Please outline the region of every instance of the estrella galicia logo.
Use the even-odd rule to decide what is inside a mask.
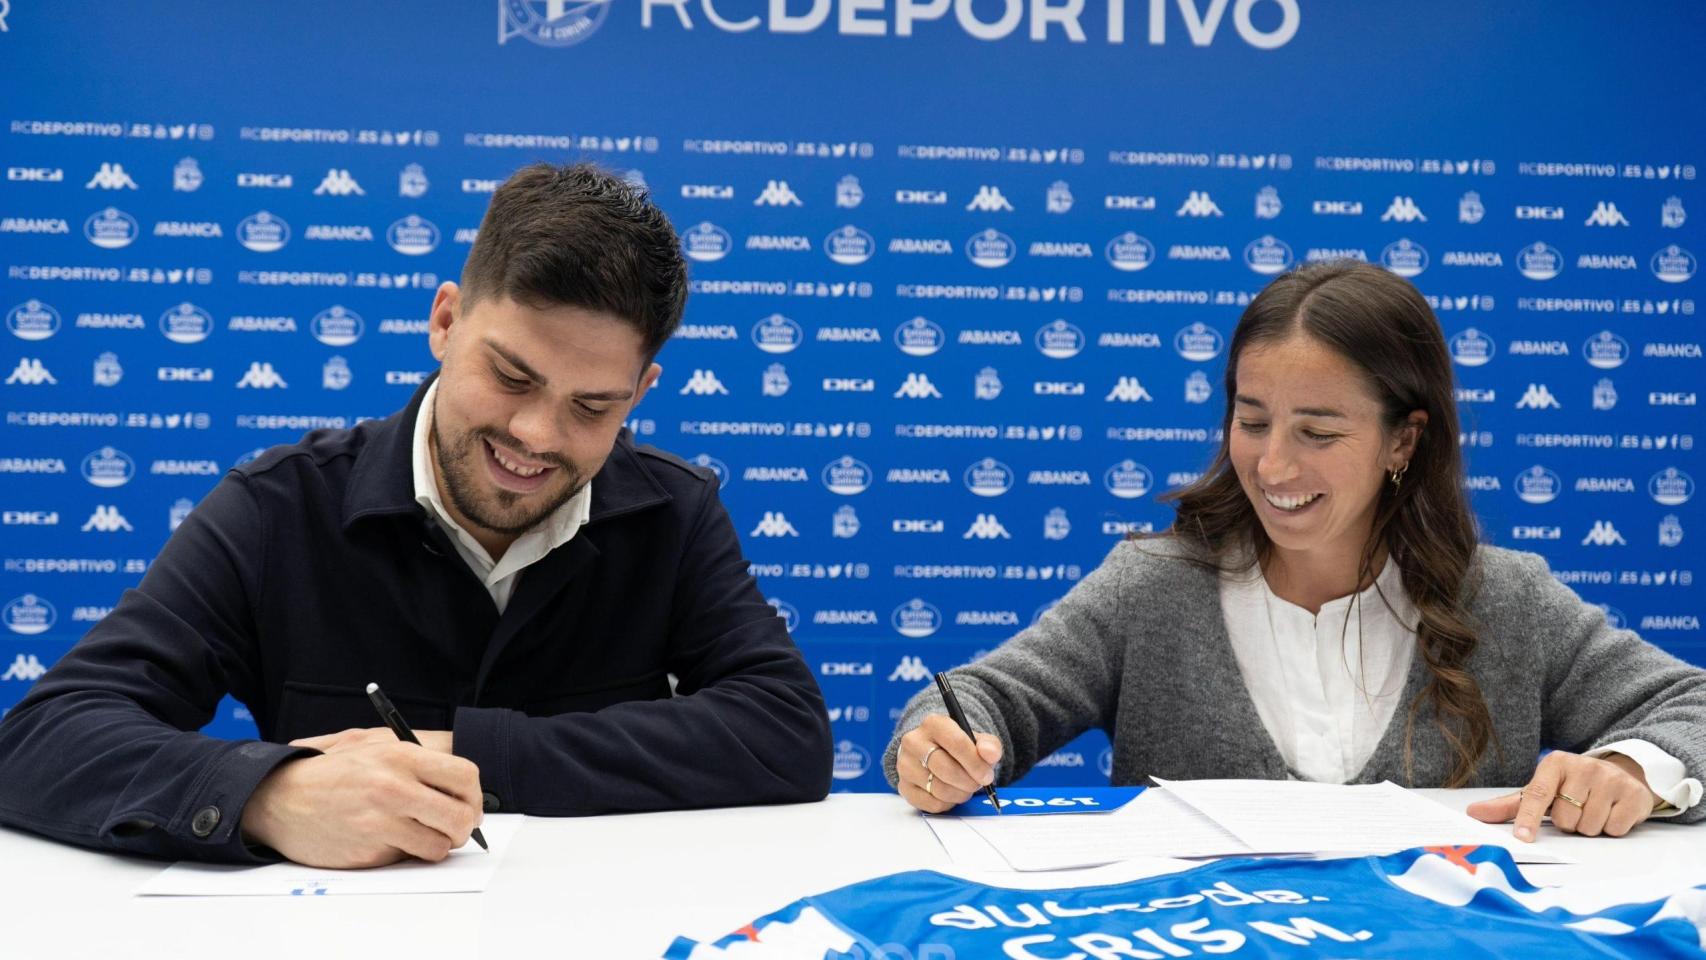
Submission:
[[[1687,502],[1693,497],[1695,490],[1695,483],[1689,475],[1674,467],[1669,467],[1650,478],[1648,487],[1650,495],[1655,502],[1667,506],[1676,506]]]
[[[108,445],[83,457],[81,465],[82,476],[92,485],[104,488],[115,488],[125,485],[134,477],[136,469],[134,460],[128,455]]]
[[[865,263],[873,256],[876,249],[876,241],[870,233],[850,224],[842,227],[826,236],[823,245],[824,252],[833,261],[839,264],[853,266]]]
[[[1473,367],[1483,366],[1492,360],[1496,352],[1496,344],[1492,339],[1475,328],[1469,328],[1451,338],[1449,348],[1454,361],[1462,366]]]
[[[1389,271],[1401,277],[1412,278],[1423,272],[1429,264],[1428,252],[1420,245],[1406,238],[1402,238],[1384,248],[1381,257],[1381,262]]]
[[[837,741],[832,768],[832,776],[838,780],[854,780],[866,774],[872,764],[872,757],[869,751],[850,740]]]
[[[392,248],[399,253],[412,256],[426,255],[436,249],[440,242],[441,236],[439,229],[435,224],[417,215],[411,214],[394,222],[387,230],[387,239]]]
[[[1111,780],[1113,771],[1114,754],[1112,746],[1104,748],[1098,755],[1097,760],[1097,768],[1103,776]]]
[[[828,464],[822,471],[822,481],[827,489],[834,493],[847,496],[860,494],[869,488],[873,481],[873,473],[870,467],[862,462],[849,456],[843,456]]]
[[[804,331],[799,323],[780,314],[773,314],[759,321],[752,329],[751,339],[758,348],[766,353],[783,354],[791,352],[800,346],[804,339]]]
[[[1602,330],[1583,343],[1583,357],[1590,365],[1600,369],[1614,369],[1620,367],[1629,359],[1632,349],[1628,341],[1608,330]]]
[[[51,604],[34,594],[25,594],[9,602],[0,613],[8,629],[15,633],[25,635],[37,635],[45,632],[53,626],[57,619],[56,612]]]
[[[237,225],[236,236],[241,245],[254,252],[265,253],[275,252],[287,245],[291,234],[289,226],[285,221],[263,209],[241,221]]]
[[[991,269],[1004,267],[1014,259],[1017,253],[1017,245],[1009,236],[992,228],[988,228],[975,234],[966,242],[965,249],[968,258],[977,266]]]
[[[733,239],[729,232],[707,220],[687,229],[681,236],[681,246],[683,254],[693,261],[706,263],[718,261],[726,257],[733,247]]]
[[[1677,245],[1672,244],[1656,252],[1651,259],[1651,268],[1655,276],[1660,280],[1671,283],[1680,283],[1690,279],[1695,274],[1698,265],[1695,256]]]
[[[1195,322],[1180,330],[1176,335],[1174,341],[1175,348],[1181,357],[1192,362],[1206,362],[1220,355],[1224,347],[1224,338],[1217,330],[1201,322]]]
[[[777,612],[778,616],[784,620],[785,627],[791,635],[798,628],[800,620],[800,614],[798,609],[787,601],[772,597],[767,601]]]
[[[1541,465],[1534,465],[1515,478],[1515,491],[1520,500],[1532,504],[1546,504],[1557,498],[1563,487],[1563,482],[1557,473]]]
[[[364,332],[364,323],[360,315],[340,305],[334,304],[314,316],[310,329],[315,338],[324,344],[334,347],[343,347],[351,345],[358,341]]]
[[[1140,271],[1150,266],[1155,260],[1156,249],[1150,241],[1134,232],[1128,231],[1113,238],[1105,247],[1105,257],[1112,266],[1120,270],[1130,272]]]
[[[29,341],[46,340],[57,333],[61,325],[60,315],[54,307],[36,299],[31,299],[14,307],[8,312],[6,320],[8,329],[18,338]]]
[[[1544,242],[1537,242],[1524,248],[1517,256],[1517,264],[1519,272],[1528,279],[1542,281],[1554,278],[1561,272],[1564,260],[1563,254],[1556,248]]]
[[[1259,274],[1268,275],[1275,275],[1283,272],[1291,266],[1294,259],[1292,249],[1286,244],[1271,235],[1265,235],[1245,246],[1244,259],[1248,267]]]
[[[184,302],[162,313],[159,322],[161,332],[167,339],[180,344],[194,344],[204,340],[213,332],[214,322],[212,315],[206,310],[188,302]]]
[[[521,37],[538,45],[550,47],[568,47],[582,42],[598,30],[608,15],[611,0],[499,0],[500,17],[498,40],[500,46],[515,37]]]
[[[1015,481],[1015,475],[1011,468],[999,461],[986,457],[969,465],[964,474],[964,483],[968,490],[976,495],[984,497],[995,497],[1003,495],[1011,489]]]
[[[895,331],[894,342],[901,351],[909,356],[924,357],[937,353],[946,343],[946,335],[942,326],[921,316],[901,324]]]
[[[120,249],[128,246],[135,241],[140,232],[137,220],[131,215],[112,206],[88,216],[84,225],[84,233],[89,242],[104,249]]]
[[[1086,346],[1087,338],[1080,328],[1063,319],[1057,319],[1040,328],[1035,337],[1036,348],[1045,356],[1054,359],[1067,359],[1078,355]]]
[[[942,614],[938,608],[920,598],[915,598],[897,607],[891,616],[891,623],[896,631],[909,638],[918,639],[929,637],[938,631],[942,624]]]
[[[730,476],[729,470],[725,462],[706,454],[702,453],[688,460],[692,464],[712,471],[717,478],[720,489],[727,486]]]
[[[1154,488],[1154,478],[1152,473],[1147,467],[1127,458],[1109,468],[1104,475],[1104,487],[1114,496],[1123,499],[1136,499],[1145,496]]]

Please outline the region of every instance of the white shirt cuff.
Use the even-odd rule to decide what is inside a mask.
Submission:
[[[1610,753],[1617,753],[1629,757],[1641,768],[1650,789],[1658,796],[1671,804],[1675,809],[1653,814],[1654,818],[1675,816],[1700,802],[1703,790],[1701,780],[1687,776],[1683,763],[1650,742],[1637,739],[1627,739],[1602,746],[1588,752],[1586,756],[1600,758]]]

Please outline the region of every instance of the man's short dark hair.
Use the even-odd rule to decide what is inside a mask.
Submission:
[[[535,308],[564,304],[613,315],[631,323],[642,335],[645,355],[652,358],[679,325],[687,294],[686,268],[674,228],[646,192],[591,164],[555,165],[537,162],[516,172],[495,191],[461,275],[461,290],[465,307],[486,298],[506,297]]]

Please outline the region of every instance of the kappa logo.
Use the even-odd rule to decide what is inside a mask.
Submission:
[[[896,398],[920,399],[931,398],[939,399],[943,396],[931,382],[925,373],[907,373],[905,380],[893,395]]]
[[[996,212],[1012,212],[1014,208],[1001,192],[999,187],[990,185],[980,185],[972,200],[964,208],[969,211]]]
[[[1529,383],[1522,396],[1515,406],[1519,409],[1559,409],[1562,405],[1549,390],[1546,384]]]
[[[1065,540],[1070,534],[1071,530],[1070,521],[1064,509],[1056,507],[1051,509],[1045,516],[1043,535],[1046,540],[1053,541]]]
[[[6,671],[0,675],[0,681],[16,681],[32,682],[40,679],[47,672],[47,668],[41,663],[35,654],[23,654],[19,653]]]
[[[1257,194],[1255,200],[1255,216],[1259,219],[1273,219],[1278,217],[1284,208],[1276,188],[1272,186],[1265,186]]]
[[[1629,222],[1616,206],[1614,202],[1601,201],[1597,203],[1592,213],[1585,222],[1585,226],[1611,227],[1616,226],[1628,227]]]
[[[288,384],[274,369],[271,362],[253,361],[236,385],[240,389],[246,388],[259,389],[274,389],[287,388]]]
[[[844,209],[851,209],[859,207],[864,198],[864,192],[858,178],[854,175],[845,175],[838,181],[836,189],[836,207]]]
[[[1064,214],[1069,212],[1072,208],[1074,201],[1069,185],[1063,181],[1056,181],[1048,187],[1046,195],[1046,211],[1051,214]]]
[[[1141,384],[1136,376],[1120,376],[1116,384],[1105,398],[1105,402],[1129,402],[1152,401],[1153,397]]]
[[[1011,539],[1011,535],[1001,523],[995,514],[978,513],[969,528],[962,534],[962,539],[978,539],[982,540],[1003,539]]]
[[[411,163],[404,167],[399,174],[398,193],[401,198],[417,199],[425,195],[429,189],[429,182],[422,166],[417,163]]]
[[[173,191],[178,192],[195,192],[201,187],[205,179],[200,169],[197,161],[193,158],[186,157],[179,160],[175,165],[173,171]]]
[[[1195,218],[1218,217],[1223,216],[1223,212],[1212,199],[1207,191],[1190,191],[1185,201],[1177,210],[1175,215],[1179,217],[1191,217]]]
[[[769,180],[760,195],[754,200],[753,205],[758,206],[773,206],[777,207],[790,206],[798,207],[803,206],[803,202],[791,188],[786,180]]]
[[[120,163],[102,163],[97,171],[85,185],[85,189],[118,190],[122,189],[135,190],[139,188]]]
[[[799,533],[781,511],[766,511],[758,525],[751,532],[748,536],[769,538],[792,537],[800,537]]]
[[[931,677],[930,667],[925,667],[925,660],[919,656],[901,656],[901,662],[897,663],[889,674],[889,680],[901,680],[910,684],[920,684]],[[920,599],[913,602],[921,602]]]
[[[97,505],[89,518],[80,528],[82,532],[112,533],[117,532],[133,532],[134,529],[130,523],[120,512],[116,505]]]
[[[836,538],[851,538],[857,535],[862,526],[854,508],[850,503],[838,508],[832,516],[832,535]]]
[[[500,18],[498,26],[498,44],[503,45],[517,36],[544,47],[569,47],[584,41],[599,29],[607,17],[611,4],[610,0],[498,0]]]
[[[28,357],[19,359],[17,366],[4,382],[8,385],[56,385],[58,381],[53,376],[45,367],[42,360]]]
[[[312,192],[314,196],[366,196],[365,191],[347,169],[330,168],[319,184]]]
[[[729,391],[712,370],[708,369],[695,369],[689,379],[678,392],[679,395],[693,395],[697,396],[716,395],[728,395]]]
[[[1003,386],[996,369],[992,367],[984,367],[977,374],[974,383],[974,396],[980,400],[994,400],[1000,396]]]
[[[1399,195],[1394,197],[1387,209],[1380,218],[1381,222],[1387,222],[1394,221],[1402,223],[1419,222],[1427,222],[1427,218],[1411,197]]]
[[[1485,209],[1477,192],[1469,191],[1463,195],[1459,202],[1459,223],[1474,224],[1481,222],[1485,214]]]
[[[761,388],[763,396],[770,397],[780,397],[787,394],[791,386],[791,381],[784,366],[779,363],[773,363],[763,372]]]
[[[1661,209],[1661,226],[1673,229],[1682,227],[1686,220],[1686,212],[1680,197],[1673,196],[1666,199]]]
[[[1618,532],[1610,521],[1595,521],[1591,529],[1581,542],[1582,545],[1604,546],[1619,545],[1627,545],[1624,537]]]

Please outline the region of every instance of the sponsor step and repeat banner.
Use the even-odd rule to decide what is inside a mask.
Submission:
[[[1300,262],[1352,256],[1414,281],[1439,315],[1454,355],[1470,492],[1488,542],[1544,553],[1562,580],[1655,644],[1706,664],[1695,562],[1700,525],[1701,252],[1701,9],[1573,2],[1382,4],[1317,0],[441,0],[409,4],[125,5],[90,18],[38,0],[0,0],[0,52],[14,81],[0,138],[5,423],[0,435],[0,710],[10,706],[143,575],[165,539],[227,470],[271,445],[395,412],[432,370],[424,319],[436,285],[457,277],[492,189],[524,162],[589,158],[647,187],[677,225],[693,279],[685,325],[663,352],[664,377],[628,423],[635,435],[715,471],[759,582],[805,652],[829,699],[841,789],[881,789],[876,762],[903,701],[939,670],[983,654],[1042,615],[1126,534],[1165,528],[1171,514],[1157,496],[1197,477],[1220,438],[1225,348],[1242,309],[1267,280]],[[1031,782],[1086,783],[1107,775],[1106,737],[1093,732],[1047,759]],[[227,702],[209,731],[252,736],[244,708]]]

